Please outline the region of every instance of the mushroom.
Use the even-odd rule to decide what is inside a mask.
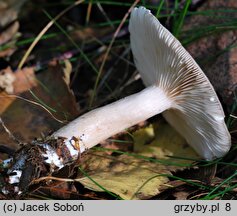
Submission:
[[[147,87],[140,92],[100,108],[91,111],[79,117],[60,129],[54,133],[47,139],[42,141],[38,140],[23,146],[11,159],[4,161],[3,166],[8,168],[9,177],[7,181],[13,185],[13,189],[20,195],[30,183],[33,179],[62,168],[67,164],[76,160],[81,153],[113,135],[129,127],[160,113],[162,113],[165,118],[186,140],[196,151],[200,156],[207,160],[211,160],[225,155],[229,150],[231,143],[230,135],[224,121],[224,112],[217,96],[211,84],[208,79],[194,60],[177,39],[164,27],[159,22],[146,8],[140,7],[132,10],[129,26],[131,41],[131,48],[133,53],[135,64],[141,75],[141,77]],[[2,193],[9,193],[9,189],[3,188]],[[44,167],[39,170],[38,167]]]
[[[133,8],[129,24],[131,47],[134,58],[135,64],[139,72],[144,83],[147,87],[140,92],[119,100],[103,107],[98,108],[87,113],[76,119],[53,134],[53,137],[66,137],[68,149],[76,146],[75,137],[79,140],[80,146],[80,153],[92,147],[111,136],[120,132],[125,129],[130,127],[155,115],[162,113],[165,118],[186,140],[196,151],[202,157],[207,160],[211,160],[215,158],[221,157],[226,154],[231,145],[230,136],[224,121],[224,113],[219,100],[210,82],[201,69],[190,55],[181,44],[151,13],[151,12],[143,7]],[[74,150],[72,150],[72,154],[76,154]]]

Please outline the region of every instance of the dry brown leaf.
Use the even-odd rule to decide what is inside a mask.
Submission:
[[[11,55],[14,51],[15,49],[13,45],[12,44],[14,44],[15,36],[17,36],[17,34],[19,27],[19,23],[20,22],[16,21],[21,7],[27,0],[1,0],[0,5],[0,45],[6,44],[8,42],[12,40],[13,40],[11,44],[11,48],[8,48],[0,51],[0,57],[3,57]]]
[[[27,0],[1,0],[0,5],[0,26],[2,27],[10,23],[16,19],[17,19],[17,16],[22,6]]]
[[[190,194],[190,192],[184,191],[180,191],[173,193],[173,195],[176,199],[177,200],[187,200],[187,198]]]
[[[23,142],[28,142],[37,137],[41,136],[41,133],[45,133],[46,135],[50,132],[62,127],[63,124],[55,120],[52,115],[56,118],[65,121],[69,121],[75,118],[79,114],[76,102],[73,94],[64,80],[63,66],[57,64],[51,66],[46,70],[35,75],[33,67],[17,71],[15,74],[16,79],[14,83],[14,95],[8,95],[4,92],[0,93],[0,114],[5,124],[14,136]],[[13,141],[8,138],[8,135],[0,125],[0,143],[16,148],[19,147]],[[36,102],[42,106],[39,106],[28,102],[22,99],[14,97],[16,95],[28,100]],[[45,107],[45,110],[41,107]]]
[[[18,32],[19,26],[19,22],[14,22],[11,26],[7,28],[4,32],[0,33],[0,45],[4,44],[12,39],[17,32]]]
[[[15,80],[15,76],[10,68],[10,67],[5,68],[7,69],[1,70],[0,71],[0,91],[3,90],[9,94],[13,93],[14,90],[13,83]]]

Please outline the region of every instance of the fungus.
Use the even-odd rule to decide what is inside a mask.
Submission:
[[[110,104],[96,109],[89,112],[76,119],[53,134],[53,137],[66,137],[69,141],[76,137],[81,144],[80,151],[90,148],[113,135],[118,133],[128,128],[157,114],[162,113],[165,118],[186,140],[196,151],[203,158],[209,160],[225,155],[231,146],[230,135],[224,121],[224,112],[217,96],[210,82],[198,65],[177,39],[151,14],[151,12],[143,7],[133,8],[129,24],[131,47],[134,58],[135,64],[139,72],[144,83],[147,87],[142,91]]]

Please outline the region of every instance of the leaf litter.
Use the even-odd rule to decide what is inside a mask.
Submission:
[[[75,118],[80,113],[74,96],[68,85],[69,81],[68,81],[71,71],[71,66],[67,62],[65,68],[56,62],[52,62],[48,69],[36,74],[33,67],[27,68],[11,73],[14,78],[13,84],[5,87],[13,91],[11,95],[2,90],[0,93],[0,113],[2,120],[11,133],[19,140],[23,143],[32,141],[34,139],[42,136],[42,133],[47,136],[50,131],[54,131],[63,126],[62,122],[67,122]],[[0,137],[1,143],[11,148],[15,149],[19,148],[18,144],[9,138],[3,127],[0,127]]]
[[[147,199],[156,196],[166,189],[174,187],[168,178],[174,172],[192,166],[192,160],[185,160],[185,157],[194,158],[198,159],[194,152],[178,134],[166,123],[162,121],[145,127],[138,130],[132,134],[134,142],[133,151],[119,154],[109,152],[110,150],[105,151],[91,150],[83,159],[82,167],[91,178],[78,176],[75,180],[81,182],[85,187],[95,191],[104,191],[99,185],[125,199]],[[13,94],[19,95],[30,100],[47,105],[49,111],[59,119],[69,120],[78,115],[77,105],[71,91],[68,87],[68,79],[63,84],[64,87],[61,89],[62,79],[55,81],[55,73],[51,73],[52,71],[63,70],[61,66],[54,62],[49,69],[43,71],[39,74],[35,74],[34,68],[25,68],[15,73],[16,80],[13,86],[14,90]],[[57,122],[46,112],[39,107],[29,104],[25,101],[9,96],[6,92],[1,92],[0,106],[1,116],[4,115],[4,122],[17,137],[24,141],[40,136],[41,131],[45,131],[54,130],[61,126],[61,123]],[[70,198],[70,193],[66,196],[66,191],[71,192],[67,182],[62,188],[61,194],[55,184],[49,184],[48,189],[60,194],[58,197]],[[18,27],[14,27],[10,33],[5,32],[8,38],[3,43],[14,41]],[[188,194],[182,191],[175,194],[178,199],[186,199]],[[1,137],[7,144],[13,141],[7,141],[7,135],[0,126],[0,137],[3,133],[5,137]],[[0,52],[0,55],[7,56],[5,50]],[[66,94],[62,91],[66,84]],[[60,90],[59,95],[54,95],[58,90]],[[96,184],[90,180],[92,179],[99,184]],[[6,87],[2,88],[7,91]],[[52,84],[52,88],[48,89]],[[70,117],[67,115],[72,114]]]
[[[161,121],[157,124],[152,124],[144,128],[139,129],[133,133],[134,143],[134,151],[139,157],[137,157],[133,154],[122,154],[118,156],[112,154],[110,155],[105,151],[99,151],[95,150],[90,154],[89,152],[85,157],[81,166],[87,172],[90,177],[80,177],[76,179],[88,189],[103,192],[103,187],[124,199],[148,199],[158,194],[163,190],[168,187],[169,177],[175,171],[180,170],[192,166],[192,162],[190,160],[170,158],[170,156],[184,157],[188,156],[193,158],[194,160],[199,158],[191,147],[190,148],[182,137],[164,121]],[[99,184],[95,184],[91,179],[92,179]],[[145,156],[143,160],[141,156]],[[150,158],[151,161],[145,159]],[[104,187],[97,186],[99,185]]]

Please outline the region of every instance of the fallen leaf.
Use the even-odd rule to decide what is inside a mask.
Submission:
[[[193,161],[200,158],[196,153],[187,143],[184,138],[179,135],[171,126],[162,119],[156,123],[145,128],[139,130],[134,133],[134,141],[135,139],[134,151],[138,153],[146,156],[164,160],[167,165],[170,164],[170,168],[175,170],[183,168],[181,167],[186,167],[191,165]],[[147,144],[147,139],[151,139],[153,140]]]
[[[0,45],[6,45],[6,43],[11,46],[0,50],[0,57],[5,57],[11,55],[14,51],[15,50],[14,46],[15,40],[18,35],[19,25],[20,27],[18,20],[17,22],[18,14],[22,6],[27,0],[1,0],[0,5]]]
[[[3,32],[0,35],[0,45],[4,44],[9,41],[13,38],[14,38],[14,36],[18,31],[19,27],[19,23],[17,22],[14,23]]]
[[[85,166],[92,168],[91,172],[90,176],[93,180],[92,182],[88,177],[84,177],[76,180],[83,184],[86,188],[97,191],[104,192],[103,188],[117,195],[126,200],[133,199],[147,199],[159,193],[159,186],[165,184],[168,180],[167,176],[162,176],[159,174],[165,174],[170,175],[171,173],[162,165],[148,162],[126,155],[122,155],[115,158],[114,157],[108,158],[103,158],[103,155],[93,157],[96,161],[86,159]],[[103,187],[100,187],[93,182],[94,181]]]
[[[173,195],[176,199],[177,200],[187,200],[187,197],[191,194],[189,192],[185,191],[177,191],[179,192],[175,192]]]
[[[57,121],[60,120],[66,122],[75,118],[79,113],[75,98],[64,79],[63,66],[57,64],[49,66],[49,68],[36,74],[34,72],[34,68],[29,68],[17,71],[15,74],[14,91],[14,95],[9,95],[4,92],[0,93],[0,114],[3,121],[12,134],[19,140],[23,142],[28,142],[42,135],[43,132],[46,136],[50,132],[58,129],[63,126],[62,122]],[[7,134],[1,126],[0,128],[0,143],[16,149],[18,146],[14,141],[10,140]]]
[[[7,92],[8,94],[13,93],[14,88],[13,85],[14,80],[15,82],[15,77],[11,69],[9,68],[11,67],[7,67],[6,69],[0,71],[0,90],[3,90]]]
[[[134,148],[135,154],[130,153],[117,156],[109,155],[105,152],[94,151],[83,159],[82,168],[86,171],[90,178],[86,176],[76,179],[87,188],[97,191],[103,191],[105,189],[119,196],[124,199],[148,199],[160,193],[161,188],[163,189],[169,186],[165,184],[169,181],[168,176],[173,174],[171,172],[189,167],[193,164],[189,160],[173,158],[169,156],[178,157],[182,157],[199,158],[195,152],[187,145],[184,139],[165,122],[162,121],[158,124],[152,125],[138,130],[133,134],[134,138]]]

